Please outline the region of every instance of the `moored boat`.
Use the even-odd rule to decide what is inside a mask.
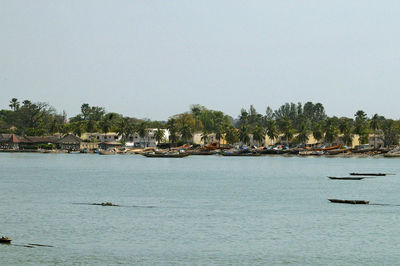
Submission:
[[[117,153],[115,151],[107,150],[100,150],[97,152],[101,155],[113,155]]]
[[[355,176],[385,176],[388,174],[384,173],[358,173],[352,172],[354,173],[350,173],[350,175]]]
[[[328,176],[329,179],[336,180],[361,180],[365,178],[366,177],[336,177]]]
[[[335,203],[353,204],[369,204],[369,201],[363,200],[348,200],[332,199],[328,199],[330,202]]]

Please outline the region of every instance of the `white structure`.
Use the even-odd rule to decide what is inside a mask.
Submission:
[[[133,135],[128,136],[126,144],[126,146],[133,147],[155,147],[159,144],[156,139],[156,133],[158,129],[156,128],[150,128],[152,129],[147,129],[148,132],[146,137],[142,138],[143,137],[140,137],[138,133],[134,133]],[[169,140],[169,136],[170,134],[168,129],[161,129],[164,133],[163,141],[161,142],[168,142]]]

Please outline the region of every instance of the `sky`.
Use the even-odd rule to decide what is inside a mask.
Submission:
[[[200,104],[210,109],[220,110],[234,117],[238,116],[241,109],[253,104],[257,111],[264,114],[267,106],[275,109],[286,102],[322,102],[328,115],[353,117],[357,110],[363,110],[370,116],[376,113],[399,120],[400,78],[400,1],[338,0],[334,1],[262,0],[245,1],[223,0],[179,1],[133,0],[37,1],[1,0],[0,15],[0,109],[8,109],[10,98],[28,99],[34,102],[48,102],[59,111],[65,110],[70,117],[79,114],[82,103],[104,107],[108,110],[133,117],[166,120],[171,115],[188,111],[191,104]]]

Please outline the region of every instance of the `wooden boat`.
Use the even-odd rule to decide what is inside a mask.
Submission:
[[[2,236],[0,239],[0,243],[6,244],[10,244],[12,240],[8,237]]]
[[[361,180],[365,178],[366,177],[336,177],[328,176],[329,179],[336,180]]]
[[[259,153],[230,153],[222,152],[221,154],[224,156],[261,156],[261,154]]]
[[[113,151],[107,150],[100,150],[97,152],[101,155],[112,155],[117,154]]]
[[[216,151],[214,150],[212,151],[189,151],[188,153],[191,155],[212,155],[216,154]]]
[[[385,176],[388,174],[382,173],[350,173],[350,175],[355,176]]]
[[[342,146],[341,145],[338,145],[329,147],[321,148],[314,148],[311,150],[316,151],[326,151],[338,149]]]
[[[181,158],[189,156],[189,153],[142,153],[143,156],[150,158]]]
[[[369,201],[363,200],[348,200],[332,199],[328,199],[330,202],[335,203],[353,204],[369,204]]]
[[[400,157],[400,153],[387,153],[383,155],[385,156],[383,157],[389,158],[393,158]]]

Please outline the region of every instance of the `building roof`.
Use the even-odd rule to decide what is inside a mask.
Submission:
[[[82,140],[78,137],[72,134],[69,134],[65,136],[64,137],[57,141],[57,143],[62,144],[80,144]]]
[[[31,143],[31,141],[30,140],[25,138],[26,137],[19,136],[15,134],[0,134],[0,142],[15,143]]]

